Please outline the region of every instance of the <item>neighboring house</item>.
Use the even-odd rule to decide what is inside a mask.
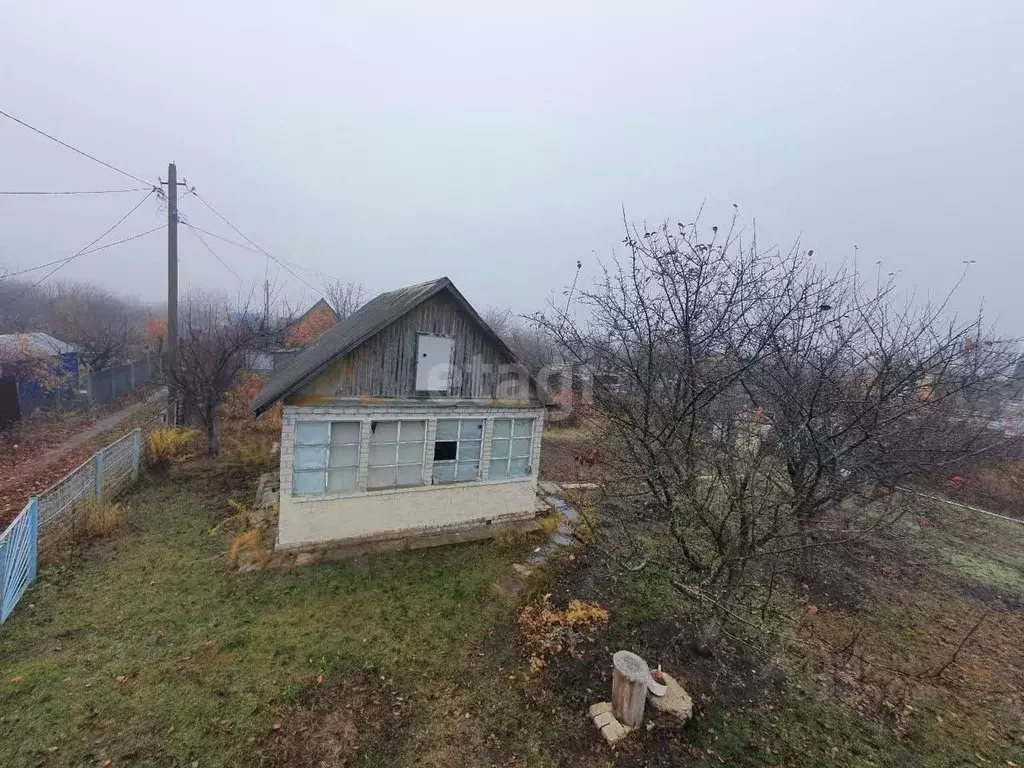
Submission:
[[[260,372],[278,371],[291,363],[302,350],[314,342],[338,321],[338,316],[325,299],[321,298],[291,325],[286,334],[284,346],[266,353],[266,361],[261,357],[259,368],[253,366],[252,370]]]
[[[485,323],[447,277],[382,294],[333,327],[271,378],[253,404],[257,416],[283,399],[280,494],[277,547],[294,548],[327,542],[372,540],[524,520],[535,514],[537,477],[544,411],[532,379],[502,340]]]
[[[41,332],[0,335],[0,427],[8,425],[41,406],[59,406],[62,395],[70,399],[73,393],[62,391],[61,382],[77,377],[79,365],[79,356],[72,345]]]
[[[338,316],[325,299],[321,298],[302,315],[298,319],[290,329],[286,336],[285,343],[285,348],[303,348],[309,346],[334,325],[338,322]]]

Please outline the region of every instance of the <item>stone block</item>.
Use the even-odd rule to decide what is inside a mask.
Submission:
[[[631,729],[628,729],[616,720],[614,720],[600,729],[603,736],[608,743],[613,746],[626,737]]]
[[[665,696],[656,696],[648,691],[646,704],[658,711],[675,718],[681,723],[687,723],[693,716],[693,704],[692,699],[682,686],[667,673],[663,673],[667,689]]]
[[[599,728],[603,728],[615,720],[611,712],[603,712],[593,717],[593,723]]]
[[[612,706],[611,702],[600,702],[592,705],[589,709],[589,715],[593,718],[602,713],[612,713]]]

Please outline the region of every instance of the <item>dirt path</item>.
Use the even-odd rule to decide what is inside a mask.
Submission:
[[[88,441],[126,421],[141,410],[162,400],[167,398],[167,388],[162,388],[143,401],[131,405],[121,410],[106,415],[93,424],[90,428],[76,434],[56,447],[49,450],[40,457],[39,465],[44,466],[57,461]]]
[[[94,422],[86,424],[62,424],[62,414],[47,422],[26,425],[21,432],[10,436],[3,445],[0,461],[0,531],[22,509],[30,496],[39,494],[88,458],[93,451],[118,438],[135,426],[142,426],[155,417],[167,395],[165,388],[147,394],[145,399],[106,413]]]

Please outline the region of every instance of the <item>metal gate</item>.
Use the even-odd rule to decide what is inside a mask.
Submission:
[[[0,624],[6,620],[29,585],[35,580],[37,567],[38,498],[31,498],[26,506],[0,536]]]

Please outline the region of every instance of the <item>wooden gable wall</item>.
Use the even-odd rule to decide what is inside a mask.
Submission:
[[[466,399],[529,398],[532,387],[524,371],[503,377],[500,368],[509,364],[504,354],[484,333],[473,319],[446,293],[439,293],[385,328],[347,355],[333,362],[298,392],[298,398],[364,397],[411,398],[416,396],[415,386],[417,333],[429,333],[454,339],[454,372],[450,397]]]

